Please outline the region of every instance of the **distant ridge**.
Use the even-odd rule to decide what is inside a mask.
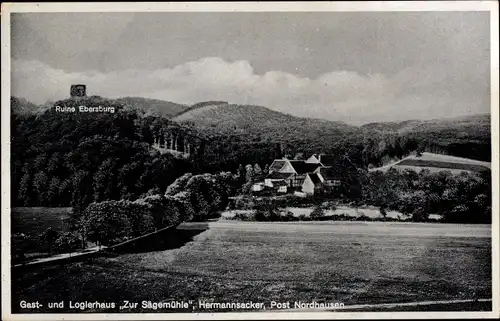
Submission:
[[[109,99],[97,96],[91,96],[78,101],[67,99],[41,106],[33,104],[23,99],[12,97],[11,101],[12,111],[19,115],[38,114],[53,107],[57,103],[67,103],[73,105],[85,102],[89,104],[110,105],[136,110],[140,117],[157,116],[167,118],[184,126],[199,130],[211,136],[218,135],[234,137],[234,140],[249,143],[283,144],[293,148],[298,145],[316,152],[338,146],[352,146],[353,142],[367,141],[370,145],[367,153],[374,157],[376,164],[380,165],[379,158],[389,151],[389,158],[400,158],[408,151],[418,150],[440,154],[444,154],[486,161],[491,161],[491,147],[490,114],[463,116],[444,119],[424,120],[411,120],[400,122],[379,122],[356,126],[337,121],[309,118],[303,118],[280,112],[262,106],[230,104],[225,101],[205,101],[190,105],[186,105],[160,100],[136,97],[127,97],[115,99]],[[367,164],[372,162],[366,158]]]
[[[190,108],[189,106],[175,103],[168,101],[153,99],[137,97],[126,97],[115,99],[118,103],[143,111],[145,116],[162,116],[170,118],[178,114],[182,113],[186,110]]]
[[[49,108],[48,104],[42,105],[38,105],[34,104],[23,98],[15,97],[11,97],[10,101],[11,111],[16,114],[21,115],[38,114],[43,112]]]
[[[398,122],[378,122],[365,124],[360,126],[361,129],[368,130],[403,132],[414,131],[420,131],[427,130],[431,128],[438,129],[444,129],[448,127],[464,126],[473,127],[478,125],[485,126],[483,125],[489,126],[491,117],[490,114],[472,114],[474,115],[452,117],[448,118],[427,120],[409,120]]]
[[[191,106],[185,109],[174,115],[173,116],[173,120],[176,121],[181,121],[186,120],[191,118],[193,114],[197,114],[202,113],[206,110],[210,109],[211,108],[215,108],[219,106],[228,105],[228,102],[222,101],[204,101],[206,102],[201,102],[194,104]]]

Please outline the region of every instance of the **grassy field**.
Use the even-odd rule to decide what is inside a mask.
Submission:
[[[441,161],[437,161],[414,159],[405,159],[398,163],[398,166],[405,166],[428,167],[443,168],[447,169],[460,170],[473,172],[477,172],[482,171],[490,169],[485,166],[473,164],[460,163],[456,163]]]
[[[378,170],[385,171],[393,167],[400,170],[409,169],[419,171],[423,169],[427,169],[432,172],[438,172],[443,170],[447,170],[454,174],[459,174],[463,171],[472,172],[478,172],[491,169],[491,164],[492,163],[465,158],[424,152],[421,156],[412,155],[405,158],[394,163],[377,168],[370,169],[370,171],[374,171]]]
[[[71,207],[52,208],[50,207],[16,207],[11,209],[11,233],[18,235],[24,234],[27,238],[11,237],[11,258],[14,263],[19,263],[25,260],[46,257],[50,255],[48,250],[39,237],[47,228],[51,228],[58,233],[66,232],[70,230],[70,216],[73,210]]]
[[[125,312],[192,312],[172,309],[160,310],[141,309],[140,301],[203,300],[211,302],[264,302],[269,310],[271,301],[340,302],[348,305],[459,299],[491,298],[491,225],[479,225],[361,222],[316,222],[266,223],[231,221],[224,220],[205,224],[181,224],[176,233],[190,232],[190,237],[185,244],[166,250],[156,248],[152,251],[97,259],[90,263],[77,263],[34,271],[23,271],[13,275],[13,311],[26,313],[34,310],[18,308],[20,300],[45,302],[80,301],[120,302],[126,300],[140,303],[138,309],[120,311]],[[115,310],[97,310],[84,312],[111,312]],[[57,312],[79,310],[51,310]],[[43,311],[49,311],[44,303]]]
[[[58,232],[69,231],[69,219],[73,209],[69,207],[54,208],[48,207],[16,207],[11,209],[11,219],[12,233],[23,233],[33,235],[38,235],[40,234],[49,227]]]

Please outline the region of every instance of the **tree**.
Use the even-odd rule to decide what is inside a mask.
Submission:
[[[104,200],[108,200],[113,198],[113,191],[115,184],[114,179],[115,173],[116,161],[111,158],[107,158],[104,162],[100,164],[99,169],[95,173],[93,177],[94,202],[98,202]]]
[[[189,221],[193,219],[195,217],[196,213],[191,202],[191,192],[189,191],[185,191],[178,193],[172,197],[173,202],[178,206],[181,216],[184,221]]]
[[[247,182],[242,186],[241,191],[241,193],[245,195],[247,195],[251,193],[253,184],[252,182]]]
[[[90,192],[92,189],[92,182],[90,172],[86,171],[77,171],[72,178],[72,184],[71,206],[76,207],[83,207],[90,202],[91,196]]]
[[[38,204],[44,206],[48,205],[47,190],[48,192],[48,178],[44,171],[40,171],[34,175],[33,184],[35,194],[38,196],[38,201],[37,199]]]
[[[280,210],[277,204],[274,200],[268,199],[260,199],[255,202],[254,208],[254,216],[255,220],[260,221],[277,221],[281,220]]]
[[[32,238],[30,234],[18,233],[13,233],[11,236],[12,247],[11,245],[12,253],[11,252],[12,257],[12,261],[15,261],[20,260],[21,262],[25,262],[27,249],[30,247],[30,243],[36,242],[38,240]]]
[[[259,181],[263,179],[263,172],[260,166],[256,163],[253,168],[254,176],[255,181]]]
[[[58,177],[54,176],[50,181],[48,188],[47,197],[47,203],[52,205],[59,205],[59,197],[58,199],[61,184],[60,180]]]
[[[128,215],[124,210],[123,205],[116,201],[106,201],[99,203],[92,203],[83,212],[80,226],[82,234],[86,235],[88,240],[96,242],[99,245],[108,245],[122,241],[131,236],[133,231],[131,222]]]
[[[71,253],[80,248],[81,242],[81,240],[79,236],[73,232],[66,232],[62,234],[55,240],[54,244],[57,251],[61,253]]]
[[[387,212],[385,207],[380,207],[379,212],[380,210],[380,213],[383,217],[384,218],[388,217],[387,216]]]
[[[429,213],[428,212],[428,200],[425,192],[421,190],[411,192],[403,193],[400,202],[400,206],[399,210],[406,215],[411,215],[412,221],[424,221],[428,220]]]
[[[19,187],[18,198],[20,205],[29,206],[31,205],[32,197],[32,192],[31,177],[29,171],[28,172],[26,165],[25,168],[24,173],[23,175],[20,182]]]
[[[47,249],[50,255],[52,255],[55,240],[58,238],[58,233],[51,228],[53,227],[49,227],[40,235],[40,239]]]
[[[322,206],[320,205],[319,205],[315,207],[311,213],[310,216],[311,219],[316,220],[321,218],[325,216],[325,212]]]
[[[237,172],[237,176],[241,178],[244,177],[245,177],[246,171],[245,173],[245,169],[242,164],[239,164]]]
[[[165,195],[174,195],[184,190],[185,189],[187,184],[193,176],[193,174],[189,173],[187,173],[176,179],[173,183],[168,186]]]
[[[171,200],[171,196],[153,195],[133,202],[141,206],[144,206],[147,211],[143,216],[139,218],[142,222],[143,225],[142,230],[149,230],[151,224],[151,228],[161,229],[162,228],[173,225],[180,222],[180,213],[177,204]]]
[[[252,166],[252,165],[249,164],[245,166],[245,180],[248,184],[248,182],[253,182],[254,180],[255,175],[254,170]]]

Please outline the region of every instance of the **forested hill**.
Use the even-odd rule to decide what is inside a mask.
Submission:
[[[143,111],[145,115],[150,116],[162,116],[170,118],[178,114],[182,113],[186,110],[190,108],[190,106],[167,101],[137,97],[127,97],[123,98],[120,98],[116,100],[118,103],[129,106],[138,110]]]
[[[490,161],[490,131],[487,116],[429,122],[409,122],[398,124],[374,124],[358,127],[336,122],[295,117],[258,106],[233,105],[221,102],[208,102],[190,106],[171,120],[166,114],[150,113],[144,104],[139,108],[128,98],[115,100],[93,96],[80,100],[67,99],[39,107],[22,99],[12,98],[11,138],[13,206],[84,206],[90,202],[111,199],[135,199],[146,193],[161,192],[178,177],[187,172],[195,173],[229,171],[235,172],[241,165],[258,164],[263,168],[276,158],[287,157],[307,157],[313,153],[327,153],[341,160],[350,159],[345,167],[358,168],[377,167],[405,156],[417,149],[486,161]],[[162,155],[151,148],[152,142],[167,132],[201,138],[193,144],[196,152],[187,159],[175,157],[169,154]],[[55,106],[76,107],[80,105],[114,107],[115,113],[57,112]],[[185,107],[172,105],[171,114]],[[135,103],[142,100],[134,98]]]
[[[46,106],[41,106],[34,104],[30,102],[25,99],[16,97],[11,97],[10,104],[12,113],[14,113],[18,115],[26,115],[37,114],[43,112],[49,108]]]
[[[244,137],[244,141],[259,142],[272,142],[279,143],[284,154],[293,155],[298,153],[307,154],[322,152],[337,154],[354,153],[356,162],[365,166],[371,164],[377,166],[399,159],[411,152],[417,150],[439,153],[486,161],[490,161],[490,115],[475,115],[445,119],[423,121],[413,120],[396,123],[372,123],[358,127],[339,122],[297,117],[277,112],[264,107],[247,105],[233,105],[221,102],[208,103],[196,108],[192,108],[173,118],[175,121],[192,123],[197,128],[227,136]]]
[[[491,129],[490,120],[491,118],[489,114],[464,116],[445,119],[425,120],[412,120],[396,123],[372,123],[361,126],[361,129],[373,137],[394,136],[405,137],[413,141],[417,142],[420,150],[425,151],[486,161],[491,161]]]
[[[146,117],[132,108],[124,106],[118,102],[97,97],[90,97],[83,100],[70,100],[58,101],[46,112],[35,114],[19,114],[14,110],[11,119],[11,182],[13,206],[70,206],[83,207],[94,201],[117,199],[135,199],[146,193],[165,191],[166,187],[178,177],[187,172],[193,172],[193,162],[167,154],[161,155],[150,148],[154,135],[162,128],[174,125],[168,119],[150,116]],[[54,106],[76,107],[81,105],[94,106],[115,107],[115,112],[56,112]]]
[[[182,114],[172,119],[181,123],[187,123],[206,132],[209,132],[214,135],[224,136],[232,142],[230,145],[245,144],[255,144],[258,150],[266,151],[268,157],[286,156],[293,157],[297,154],[306,155],[319,152],[339,154],[350,146],[357,135],[361,134],[358,127],[348,125],[342,122],[338,122],[307,118],[302,118],[278,112],[262,106],[246,105],[237,105],[224,103],[205,105]]]
[[[179,122],[189,121],[196,127],[216,133],[239,134],[247,134],[265,136],[271,140],[281,141],[285,142],[292,141],[298,138],[312,138],[316,141],[320,136],[326,137],[343,135],[357,131],[357,127],[351,126],[341,122],[327,121],[317,119],[305,118],[301,118],[275,111],[262,106],[244,105],[235,105],[234,104],[212,104],[188,111],[172,119]]]
[[[460,127],[462,132],[475,135],[482,139],[490,135],[489,131],[491,118],[489,114],[476,114],[478,115],[463,116],[443,119],[421,120],[410,120],[399,122],[382,122],[365,124],[361,126],[362,129],[367,130],[374,130],[388,132],[398,132],[402,133],[413,132],[423,132],[452,131]]]

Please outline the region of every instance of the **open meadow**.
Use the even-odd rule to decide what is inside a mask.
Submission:
[[[11,219],[12,233],[21,233],[33,235],[38,235],[40,234],[49,227],[58,232],[64,232],[69,231],[70,227],[69,221],[73,208],[71,207],[14,207],[11,211]]]
[[[217,221],[208,223],[184,223],[173,233],[190,234],[185,243],[169,247],[146,249],[142,252],[95,259],[91,262],[75,263],[63,266],[48,267],[35,271],[25,271],[13,274],[13,311],[30,312],[19,308],[19,300],[47,302],[67,300],[113,302],[128,301],[203,300],[217,302],[264,302],[269,307],[270,301],[341,302],[347,305],[458,299],[491,298],[491,225],[473,225],[365,222],[319,222],[267,223],[228,221]],[[150,309],[120,312],[155,312]]]

